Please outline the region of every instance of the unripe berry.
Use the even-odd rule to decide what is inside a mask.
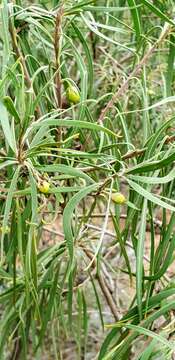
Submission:
[[[10,228],[7,226],[5,227],[1,226],[0,228],[0,232],[4,234],[8,234],[10,232]]]
[[[75,86],[69,85],[69,86],[66,91],[66,94],[69,101],[70,102],[74,104],[75,104],[79,103],[80,99],[80,95],[79,92]]]
[[[117,204],[121,205],[125,203],[126,203],[126,199],[124,195],[122,193],[116,192],[118,193],[113,193],[111,197],[112,201],[116,203]]]
[[[48,193],[50,188],[50,184],[46,181],[42,181],[39,185],[38,187],[39,191],[45,194],[47,194]]]

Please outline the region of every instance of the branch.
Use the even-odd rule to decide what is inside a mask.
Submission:
[[[28,72],[24,58],[21,52],[19,46],[18,48],[17,38],[17,34],[15,29],[12,25],[12,23],[10,19],[9,21],[9,31],[11,36],[12,42],[12,44],[13,50],[15,54],[17,59],[21,59],[20,60],[24,73],[24,75],[28,88],[30,88],[32,84],[31,81],[30,76]]]
[[[108,305],[111,310],[111,312],[113,315],[116,321],[120,320],[119,319],[118,312],[117,314],[116,304],[114,301],[110,291],[107,283],[102,275],[102,274],[97,273],[96,276],[97,279],[101,289],[103,293]],[[93,258],[93,254],[92,254],[85,248],[83,248],[83,250],[89,259],[92,260]],[[93,269],[97,268],[96,267],[96,261],[94,260],[92,264]]]
[[[123,96],[127,89],[129,84],[130,80],[135,77],[138,76],[142,69],[142,68],[146,63],[154,51],[156,47],[158,47],[164,39],[170,32],[171,30],[171,26],[166,24],[163,29],[157,41],[152,46],[144,56],[140,62],[131,73],[118,90],[113,96],[106,106],[101,112],[100,116],[98,120],[99,123],[103,122],[106,115],[110,108],[112,108],[115,102],[118,101],[121,96]]]
[[[58,108],[62,108],[61,86],[61,76],[59,68],[60,68],[60,46],[61,30],[61,26],[63,14],[63,6],[61,6],[56,16],[55,25],[54,43],[55,57],[55,65],[56,69],[55,84],[56,88],[57,104]]]

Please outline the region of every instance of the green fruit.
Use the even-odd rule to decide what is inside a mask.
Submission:
[[[48,193],[50,188],[50,184],[46,181],[42,181],[42,183],[40,183],[38,187],[39,191],[45,194],[47,194]]]
[[[0,228],[0,232],[4,234],[8,234],[10,232],[10,228],[7,226],[3,227],[2,225]]]
[[[116,203],[117,204],[122,205],[122,204],[126,203],[126,199],[124,195],[121,193],[113,193],[111,197],[112,201]]]
[[[67,97],[69,101],[70,102],[74,104],[76,104],[80,102],[80,96],[79,92],[76,87],[72,86],[69,86],[66,91]]]

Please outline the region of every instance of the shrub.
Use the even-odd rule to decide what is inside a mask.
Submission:
[[[0,296],[1,321],[0,358],[18,359],[43,358],[47,343],[51,344],[47,358],[66,359],[65,348],[71,346],[68,342],[69,336],[74,345],[76,359],[95,359],[95,348],[89,335],[99,331],[98,360],[117,359],[160,359],[171,358],[175,347],[171,338],[174,330],[171,315],[175,308],[172,263],[174,259],[175,238],[174,231],[175,218],[174,189],[175,170],[174,133],[174,38],[173,1],[130,0],[106,1],[79,0],[75,1],[13,1],[1,0],[1,31],[0,130],[0,229],[1,233]],[[116,294],[113,284],[119,289]]]

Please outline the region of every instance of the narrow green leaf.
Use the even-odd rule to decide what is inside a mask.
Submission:
[[[154,4],[147,0],[140,0],[140,3],[144,4],[146,6],[155,14],[161,19],[165,21],[174,26],[175,25],[174,21],[163,13],[160,9],[153,5]]]
[[[143,317],[142,308],[143,284],[143,261],[144,249],[144,245],[146,229],[146,219],[147,205],[147,201],[145,198],[143,205],[141,217],[140,229],[138,238],[136,264],[136,285],[137,299],[138,309],[140,321],[141,321]]]
[[[2,228],[1,243],[1,261],[3,261],[4,251],[4,243],[5,229],[7,228],[8,224],[9,217],[12,203],[14,192],[16,188],[17,183],[21,167],[22,166],[18,166],[14,173],[13,177],[11,181],[10,186],[8,190],[7,198],[5,204],[4,215],[2,224]]]
[[[37,169],[42,172],[51,172],[55,173],[58,172],[62,174],[67,174],[74,177],[77,177],[85,179],[88,183],[94,183],[94,180],[89,177],[88,175],[77,169],[67,165],[61,164],[56,165],[52,164],[54,165],[37,166]]]
[[[175,211],[175,207],[161,200],[155,195],[146,190],[138,184],[134,182],[131,180],[127,179],[127,181],[129,184],[136,192],[157,205],[162,207],[171,211]]]
[[[4,133],[5,139],[6,140],[8,144],[15,153],[17,153],[16,143],[15,139],[13,135],[13,133],[10,127],[8,116],[6,108],[3,104],[4,103],[0,102],[0,122]]]
[[[74,236],[72,230],[72,217],[75,209],[79,202],[89,194],[97,189],[99,185],[97,184],[93,184],[83,189],[71,198],[65,208],[63,214],[63,228],[64,232],[70,259],[70,269],[72,268],[74,257]]]
[[[131,13],[133,18],[134,27],[136,34],[137,40],[139,40],[141,35],[141,25],[139,13],[139,9],[136,6],[135,0],[127,0],[128,4],[130,8]]]
[[[113,136],[114,138],[118,138],[118,134],[117,134],[113,132],[109,129],[96,123],[91,123],[84,121],[74,120],[54,119],[53,119],[49,118],[51,119],[46,119],[42,121],[36,122],[31,125],[26,132],[24,139],[26,139],[31,131],[36,129],[38,128],[51,126],[64,127],[72,127],[86,129],[98,131],[101,131],[108,134],[109,135]]]
[[[138,326],[131,324],[126,324],[123,326],[129,329],[134,330],[140,334],[142,334],[152,338],[166,346],[166,347],[171,349],[173,352],[175,349],[175,345],[174,345],[164,337],[163,336],[156,333],[150,330],[149,330],[137,325]]]
[[[172,169],[166,176],[162,177],[156,176],[158,177],[150,177],[133,175],[129,175],[128,178],[133,180],[136,181],[141,182],[147,184],[164,184],[169,182],[173,180],[174,180],[175,176],[175,169]]]
[[[9,96],[7,96],[3,98],[3,103],[5,106],[8,112],[14,117],[15,121],[16,124],[20,123],[20,118],[18,113],[16,109],[15,108],[14,104],[12,100]]]

